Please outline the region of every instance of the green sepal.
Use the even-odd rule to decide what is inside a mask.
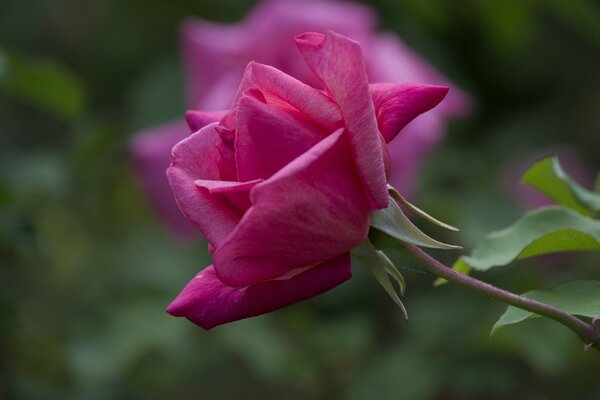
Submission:
[[[359,258],[368,266],[370,271],[386,292],[398,306],[401,310],[406,320],[408,320],[408,316],[407,311],[393,285],[390,279],[391,276],[397,282],[401,296],[404,294],[406,286],[404,277],[396,268],[388,257],[380,250],[375,247],[367,237],[360,245],[353,249],[352,254]]]
[[[405,206],[413,212],[426,220],[431,223],[437,226],[453,232],[461,231],[459,229],[441,221],[437,219],[432,216],[411,203],[406,199],[394,188],[388,184],[388,191],[391,198],[396,200],[401,204]]]
[[[403,242],[423,247],[442,249],[460,249],[461,247],[444,243],[436,240],[428,236],[415,226],[406,216],[393,198],[390,198],[389,204],[386,209],[372,211],[370,217],[370,226],[383,232]]]

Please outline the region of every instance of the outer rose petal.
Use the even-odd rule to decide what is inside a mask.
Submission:
[[[234,107],[245,91],[251,88],[257,88],[266,94],[270,95],[282,100],[301,112],[311,120],[324,127],[330,132],[335,131],[343,125],[342,118],[338,106],[326,95],[320,91],[284,73],[273,67],[253,62],[250,62],[247,67],[235,97],[234,102]]]
[[[449,90],[447,87],[430,85],[412,84],[378,83],[370,85],[371,92],[373,99],[377,120],[379,130],[387,142],[390,142],[408,123],[421,114],[431,109],[441,102]]]
[[[164,172],[171,162],[171,148],[180,141],[189,136],[189,130],[183,121],[168,124],[136,134],[133,138],[130,145],[130,151],[134,166],[135,172],[150,201],[153,208],[157,213],[170,227],[175,232],[183,236],[192,236],[195,232],[194,227],[184,218],[175,202]]]
[[[364,50],[368,73],[372,82],[413,82],[447,86],[451,88],[446,99],[429,114],[443,115],[444,117],[465,115],[472,107],[472,102],[468,95],[452,84],[417,53],[406,45],[396,35],[385,33],[373,37]]]
[[[367,77],[359,44],[332,31],[328,31],[326,35],[315,33],[306,33],[296,37],[296,42],[306,61],[340,108],[350,139],[351,147],[362,183],[371,208],[380,209],[387,207],[388,201],[387,183],[385,172],[382,149],[378,131],[373,103],[370,95]]]
[[[225,284],[235,287],[246,287],[267,280],[278,278],[292,270],[321,262],[350,250],[364,240],[368,232],[369,222],[369,207],[362,190],[354,164],[350,154],[346,137],[342,128],[324,139],[267,180],[255,186],[251,192],[252,207],[245,214],[237,227],[215,253],[214,263],[218,276]]]
[[[211,112],[195,111],[188,111],[185,115],[185,119],[192,133],[211,123],[218,121],[228,112],[226,111],[215,111]]]
[[[218,325],[270,312],[297,302],[313,297],[331,289],[351,278],[351,268],[349,252],[340,256],[301,272],[287,279],[265,281],[259,284],[240,289],[227,286],[220,281],[213,266],[209,266],[194,277],[166,310],[174,316],[182,316],[205,329],[210,329]]]
[[[177,203],[186,217],[197,226],[211,244],[218,247],[235,227],[239,221],[240,215],[216,196],[204,188],[198,187],[194,181],[201,180],[220,180],[220,173],[218,167],[218,163],[220,156],[216,146],[220,141],[219,136],[215,130],[216,122],[201,129],[176,145],[173,149],[173,161],[167,172],[167,176]]]
[[[450,86],[450,90],[446,98],[432,110],[420,116],[410,123],[403,129],[401,134],[387,145],[392,159],[392,173],[390,183],[404,194],[409,196],[414,189],[415,178],[422,163],[443,138],[446,132],[447,118],[464,115],[469,112],[472,107],[471,99],[439,73],[418,54],[403,43],[399,38],[392,34],[384,33],[373,37],[363,49],[365,53],[368,73],[372,82],[415,82],[439,85]]]
[[[223,181],[203,180],[196,180],[195,183],[198,187],[208,190],[209,194],[216,195],[215,197],[221,196],[223,201],[227,202],[242,214],[251,206],[249,194],[251,189],[258,183],[262,182],[262,178],[250,181],[244,182]]]
[[[287,111],[275,108],[248,96],[243,96],[238,103],[237,110],[237,128],[235,142],[236,157],[239,180],[244,181],[259,178],[268,178],[291,161],[302,154],[325,137],[327,132],[312,124],[300,116]]]

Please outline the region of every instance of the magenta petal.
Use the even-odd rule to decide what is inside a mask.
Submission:
[[[272,67],[254,62],[250,62],[247,66],[233,101],[231,108],[235,108],[240,98],[249,91],[257,89],[265,96],[288,104],[303,114],[312,121],[332,132],[343,125],[341,116],[338,106],[326,94]],[[234,124],[234,113],[228,113],[226,121],[228,125]],[[271,101],[264,99],[267,103]]]
[[[342,126],[342,118],[338,107],[329,97],[320,91],[270,66],[251,62],[247,68],[251,68],[253,82],[258,88],[283,100],[301,112],[310,119],[325,128],[331,133]]]
[[[138,133],[134,136],[130,144],[130,151],[135,172],[155,211],[169,226],[175,232],[183,236],[191,236],[196,229],[182,215],[174,199],[164,172],[171,162],[171,149],[175,144],[189,136],[189,131],[182,120]]]
[[[361,242],[367,236],[369,223],[369,207],[358,179],[356,169],[350,154],[346,136],[341,129],[327,137],[268,179],[254,187],[251,192],[252,207],[247,211],[234,231],[215,253],[214,264],[220,279],[229,286],[244,287],[279,277],[294,269],[315,264],[349,251]]]
[[[244,181],[259,178],[268,178],[291,161],[302,154],[325,137],[327,133],[317,126],[312,124],[289,110],[282,110],[266,104],[248,96],[243,96],[238,103],[237,114],[237,128],[235,140],[236,161],[239,180]]]
[[[185,216],[200,229],[210,243],[217,247],[224,240],[235,227],[239,221],[240,217],[239,213],[205,188],[198,187],[194,181],[201,180],[220,180],[220,173],[218,167],[220,156],[216,145],[221,142],[219,136],[215,130],[216,122],[201,129],[176,145],[173,149],[173,161],[167,172],[167,176],[177,203]]]
[[[254,186],[262,181],[262,178],[250,181],[242,182],[228,181],[196,180],[195,184],[199,187],[206,189],[211,194],[218,196],[222,196],[223,200],[229,201],[233,205],[242,213],[246,211],[251,206],[249,193]]]
[[[371,208],[378,209],[387,207],[388,202],[387,183],[384,165],[382,148],[379,136],[373,103],[370,93],[361,49],[358,43],[329,30],[326,35],[315,33],[307,33],[297,36],[296,42],[306,61],[322,83],[327,91],[339,106],[343,118],[350,138],[350,142],[361,181]]]
[[[273,280],[267,281],[241,289],[228,286],[220,281],[213,266],[209,266],[194,277],[172,303],[167,307],[167,312],[175,316],[182,316],[205,329],[210,329],[221,324],[267,313],[289,305],[318,295],[333,288],[347,280],[351,277],[351,268],[349,252],[303,271],[287,279]]]
[[[419,115],[431,109],[441,102],[448,92],[448,87],[431,85],[415,84],[378,83],[370,85],[372,95],[379,129],[386,141],[389,142],[399,133],[402,128]]]
[[[185,119],[192,133],[211,123],[219,121],[228,111],[214,111],[210,112],[196,111],[187,111],[185,115]]]
[[[437,107],[433,113],[440,117],[446,118],[454,116],[465,116],[473,107],[471,98],[454,85],[437,71],[427,61],[401,41],[398,37],[390,33],[383,33],[374,37],[365,48],[368,72],[372,82],[415,82],[446,86],[451,88],[445,100]]]

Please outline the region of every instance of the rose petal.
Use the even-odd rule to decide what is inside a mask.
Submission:
[[[262,178],[250,181],[244,182],[204,180],[196,180],[195,183],[198,187],[206,189],[211,194],[221,196],[223,200],[231,203],[239,211],[243,214],[251,205],[249,195],[250,191],[256,184],[261,182]]]
[[[301,112],[307,117],[329,131],[332,132],[338,129],[342,126],[342,118],[338,107],[329,97],[320,91],[284,73],[273,67],[253,62],[250,62],[247,67],[239,89],[236,95],[235,104],[244,92],[250,88],[256,87],[266,94],[282,100]]]
[[[351,274],[350,255],[347,253],[301,272],[288,279],[274,280],[267,281],[241,289],[228,286],[220,281],[213,266],[209,266],[194,277],[167,309],[167,312],[175,316],[183,316],[192,322],[205,329],[210,329],[218,325],[270,312],[297,302],[316,296],[337,286],[350,278]]]
[[[389,33],[382,33],[372,38],[364,49],[366,54],[367,69],[372,82],[415,82],[446,86],[451,88],[446,98],[432,113],[443,117],[461,116],[467,114],[472,108],[472,101],[469,96],[462,91],[443,76],[430,64],[417,53],[400,40],[396,35]]]
[[[244,96],[238,101],[237,114],[237,128],[235,140],[236,161],[239,180],[244,181],[259,178],[268,178],[291,161],[302,154],[325,137],[327,132],[312,124],[299,115],[295,115],[287,110],[282,110],[263,103],[249,96]]]
[[[185,216],[198,227],[210,243],[217,247],[233,230],[239,221],[240,215],[220,199],[212,194],[207,190],[197,186],[195,180],[221,180],[220,173],[218,166],[220,156],[216,146],[221,141],[215,129],[216,122],[201,129],[176,145],[173,149],[173,161],[167,171],[167,176],[177,203]]]
[[[267,180],[255,186],[251,192],[252,207],[248,210],[234,231],[215,253],[214,264],[220,279],[229,286],[244,287],[266,280],[277,278],[294,269],[317,263],[348,251],[360,243],[367,236],[369,221],[369,207],[359,182],[355,166],[351,157],[346,137],[341,129],[324,139]]]
[[[174,199],[164,172],[171,162],[171,149],[175,144],[189,136],[189,131],[184,122],[178,121],[138,133],[134,136],[130,144],[130,152],[133,162],[133,167],[140,183],[147,195],[154,210],[169,226],[174,232],[182,236],[191,236],[195,231],[194,227],[182,215]]]
[[[405,126],[415,118],[421,114],[435,107],[446,95],[449,87],[430,85],[414,84],[379,83],[370,85],[371,92],[375,108],[379,130],[387,142],[390,142],[400,131]]]
[[[387,207],[388,201],[387,184],[383,159],[383,153],[376,121],[373,103],[370,95],[367,76],[359,43],[329,30],[326,35],[315,33],[306,33],[296,37],[296,42],[305,59],[315,74],[321,81],[324,87],[339,106],[343,118],[350,138],[350,142],[361,181],[371,208],[378,209]]]
[[[211,123],[219,121],[229,111],[227,110],[225,111],[214,111],[210,112],[200,111],[187,111],[185,115],[185,119],[192,133]]]

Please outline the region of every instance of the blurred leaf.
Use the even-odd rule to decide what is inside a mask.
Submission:
[[[365,374],[352,382],[349,388],[347,398],[352,400],[375,399],[385,400],[390,399],[415,400],[423,400],[435,398],[443,382],[443,359],[437,356],[430,356],[422,348],[406,346],[398,346],[382,353],[382,357],[367,368]]]
[[[6,51],[0,48],[0,93],[4,93],[37,106],[67,120],[72,120],[80,118],[85,108],[85,94],[80,82],[62,66],[50,60],[39,60],[29,59],[11,52]]]
[[[39,207],[35,214],[34,224],[38,237],[39,245],[42,251],[48,256],[52,263],[61,273],[68,274],[74,273],[76,269],[81,268],[90,257],[91,245],[90,237],[83,224],[68,208],[58,205],[48,204],[43,207]]]
[[[365,262],[373,275],[386,292],[398,306],[403,313],[406,320],[408,320],[407,311],[394,288],[389,278],[388,273],[398,282],[400,292],[403,293],[405,288],[405,282],[403,277],[384,253],[376,249],[370,241],[368,238],[353,250],[353,254]],[[389,270],[395,270],[395,273],[390,273]]]
[[[493,339],[494,346],[520,355],[529,366],[540,375],[547,376],[551,375],[554,377],[563,376],[568,369],[572,367],[571,362],[573,355],[574,346],[580,347],[580,343],[572,337],[572,331],[560,324],[556,324],[545,318],[529,318],[526,323],[521,324],[518,329],[508,329],[496,334]]]
[[[12,154],[3,159],[10,168],[3,168],[0,172],[0,176],[5,179],[12,195],[15,197],[17,202],[23,205],[29,202],[35,202],[40,200],[42,196],[50,194],[57,197],[68,191],[68,185],[67,168],[63,159],[51,152],[38,152],[30,151],[24,154],[18,153]]]
[[[375,328],[369,319],[366,314],[350,313],[348,315],[336,316],[331,316],[317,326],[312,324],[309,331],[303,334],[322,359],[331,365],[347,368],[351,367],[351,363],[360,366],[360,359],[369,355],[375,340],[374,334]],[[331,346],[331,338],[336,338],[335,346]],[[348,370],[339,373],[345,375]]]
[[[523,296],[552,305],[571,314],[587,317],[595,317],[600,316],[600,281],[574,281],[559,285],[550,291],[542,291],[536,290],[524,293]],[[535,315],[534,313],[511,306],[508,306],[505,312],[494,325],[491,332],[492,335],[504,326],[519,323]]]
[[[458,249],[462,247],[451,245],[440,242],[428,236],[415,226],[404,214],[393,198],[390,198],[389,204],[386,209],[372,211],[370,217],[370,225],[375,228],[391,236],[404,242],[424,247],[444,249]]]
[[[182,119],[185,109],[183,98],[181,67],[175,60],[169,58],[160,61],[149,67],[141,77],[134,82],[128,100],[131,110],[131,131],[142,129],[177,119]]]
[[[107,381],[123,376],[130,367],[148,352],[157,350],[174,356],[186,354],[186,344],[190,343],[186,327],[164,313],[164,303],[154,300],[126,302],[120,303],[113,309],[109,320],[94,334],[76,338],[71,342],[66,355],[75,375],[84,382]],[[202,359],[201,354],[197,354],[197,363]]]
[[[555,15],[565,21],[574,28],[596,40],[600,40],[600,10],[598,7],[598,3],[578,0],[574,1],[554,0],[546,0],[543,5],[553,8]]]
[[[268,315],[261,318],[245,319],[233,325],[224,326],[218,330],[219,339],[226,348],[242,359],[251,370],[266,381],[285,381],[289,376],[293,376],[292,364],[302,361],[303,356],[295,344],[289,341],[285,336],[280,333],[271,322]]]
[[[453,268],[464,271],[466,268],[463,263],[477,270],[485,271],[498,266],[505,266],[516,260],[539,255],[564,251],[589,250],[600,250],[600,222],[563,207],[548,207],[528,213],[512,225],[504,229],[490,234],[473,250],[471,256],[463,256],[454,264]]]
[[[558,159],[554,155],[541,160],[528,169],[522,177],[522,181],[541,191],[553,199],[559,204],[573,209],[587,215],[600,212],[600,195],[589,191],[582,187],[570,177],[566,173],[562,168]]]

